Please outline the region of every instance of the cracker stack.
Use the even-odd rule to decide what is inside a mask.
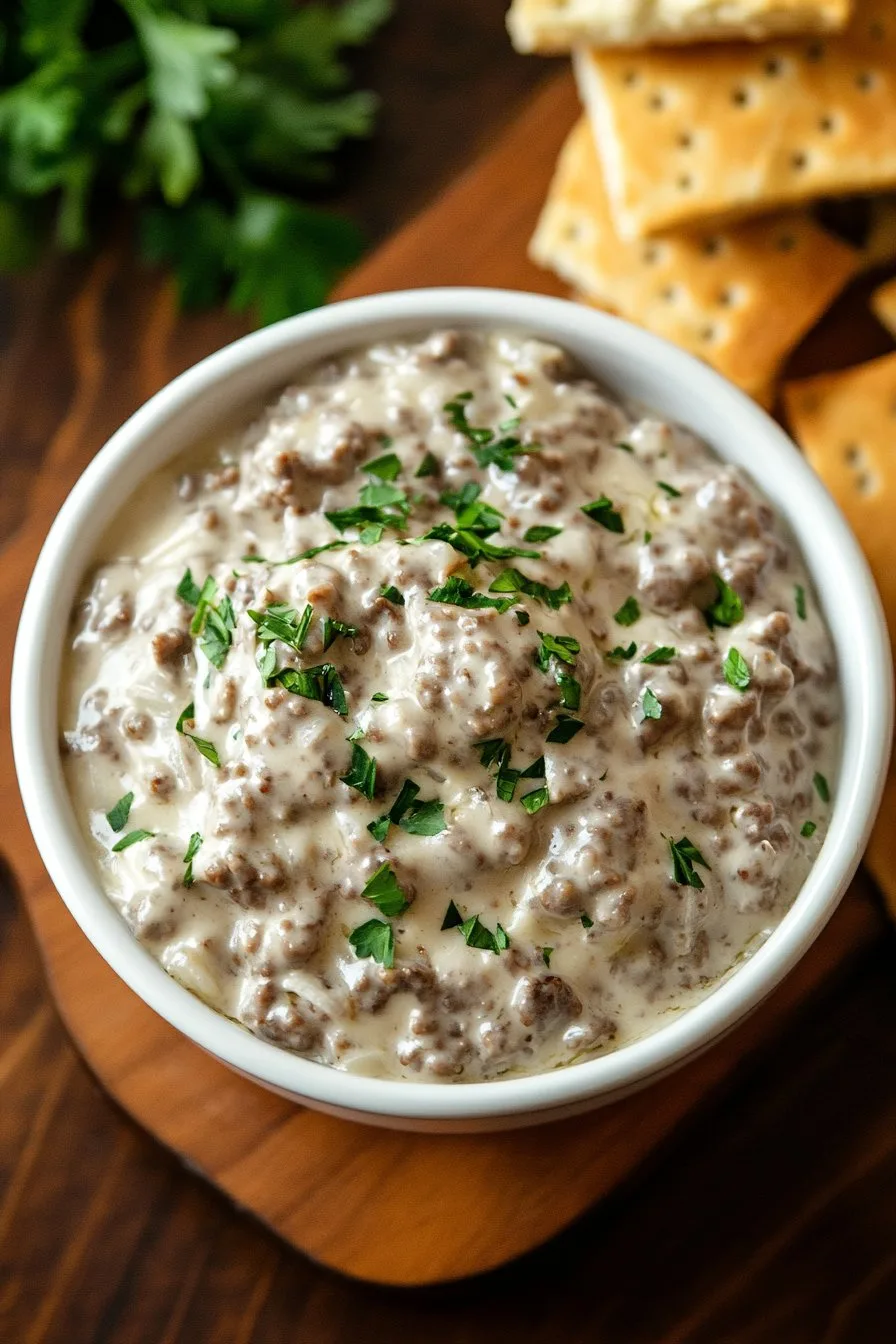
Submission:
[[[571,51],[586,114],[565,144],[531,248],[533,258],[565,279],[584,300],[649,327],[706,360],[763,403],[774,401],[777,377],[790,352],[856,273],[896,256],[896,176],[896,3],[892,0],[513,0],[507,24],[520,51]],[[818,220],[821,199],[873,194],[862,206],[866,228],[847,243]]]
[[[571,52],[585,113],[566,139],[530,250],[533,258],[568,282],[583,300],[650,328],[698,355],[766,405],[781,399],[792,431],[854,528],[875,574],[896,652],[896,351],[861,366],[778,386],[779,373],[793,348],[856,273],[896,259],[896,0],[513,0],[507,23],[519,51]],[[896,768],[866,857],[896,916]],[[882,325],[896,338],[896,278],[873,292],[870,305]],[[840,199],[854,195],[863,227],[847,241],[835,235],[831,221],[845,218]]]

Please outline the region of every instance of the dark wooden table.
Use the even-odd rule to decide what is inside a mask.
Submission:
[[[498,1274],[436,1291],[398,1293],[347,1282],[298,1257],[190,1174],[135,1127],[101,1094],[73,1050],[56,1016],[27,924],[8,880],[0,882],[0,1340],[5,1344],[111,1342],[248,1344],[255,1342],[484,1344],[509,1339],[617,1344],[741,1341],[762,1344],[876,1344],[896,1338],[896,940],[888,935],[691,1122],[638,1178],[555,1242]],[[545,72],[543,64],[513,56],[502,32],[503,0],[401,0],[399,17],[365,58],[364,74],[384,96],[385,108],[377,144],[355,157],[345,198],[377,240],[409,216],[478,150]],[[98,260],[53,266],[5,292],[0,309],[0,542],[12,536],[22,519],[38,468],[53,434],[72,431],[114,371],[110,429],[147,394],[129,360],[142,297],[157,282],[129,261],[127,248],[117,237]],[[215,315],[185,324],[192,342],[219,343],[237,327]]]

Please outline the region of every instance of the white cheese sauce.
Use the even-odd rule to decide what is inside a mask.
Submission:
[[[750,481],[682,429],[616,404],[559,349],[514,333],[442,332],[353,353],[306,371],[251,426],[218,438],[144,484],[104,540],[75,612],[60,705],[66,775],[106,892],[136,936],[183,986],[260,1037],[322,1063],[371,1075],[467,1081],[538,1071],[590,1057],[648,1032],[707,992],[766,939],[795,898],[824,836],[839,749],[839,695],[834,651],[802,559],[786,528]],[[306,639],[264,639],[263,615],[271,606],[293,629],[310,605]],[[509,609],[458,606],[430,595],[447,584],[463,595],[509,601]],[[368,827],[392,809],[406,779],[419,789],[410,806],[375,837]],[[211,614],[197,616],[195,587],[210,577]],[[116,833],[105,816],[125,794],[134,798]],[[354,751],[369,783],[346,784]],[[291,563],[275,563],[335,541],[346,544]],[[476,556],[494,546],[538,555]],[[133,831],[152,833],[113,852]],[[370,899],[384,883],[393,901]],[[193,836],[192,880],[184,859]]]

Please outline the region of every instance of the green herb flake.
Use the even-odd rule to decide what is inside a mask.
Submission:
[[[381,692],[376,692],[371,697],[371,701],[374,703],[381,703],[388,702],[389,696]]]
[[[594,924],[593,919],[586,914],[582,914],[580,917],[580,921],[582,925],[586,930],[592,928]]]
[[[438,460],[431,452],[427,451],[414,474],[416,478],[424,478],[433,476],[438,474],[440,470],[440,465]]]
[[[344,688],[335,667],[330,662],[306,669],[282,668],[268,680],[273,684],[278,684],[291,693],[322,703],[341,716],[345,716],[347,712],[347,701]]]
[[[122,831],[127,822],[135,796],[133,792],[128,792],[119,799],[106,815],[106,819],[113,832],[118,833]]]
[[[388,917],[394,917],[404,912],[410,904],[400,886],[388,861],[382,864],[370,878],[361,892],[362,896],[376,906],[380,913]]]
[[[379,592],[382,597],[394,605],[399,606],[405,606],[405,596],[393,585],[385,585],[380,588]]]
[[[742,692],[747,690],[750,684],[751,676],[749,665],[741,654],[736,648],[732,647],[729,651],[723,663],[723,672],[725,680],[730,686]]]
[[[805,838],[809,838],[813,836],[817,829],[817,825],[814,821],[808,820],[803,823],[803,824],[800,830],[800,835]]]
[[[742,599],[719,574],[713,573],[711,577],[716,589],[716,599],[702,613],[709,628],[722,627],[729,628],[741,622],[744,616],[744,608]]]
[[[267,564],[273,567],[279,567],[292,565],[304,560],[311,559],[323,553],[337,549],[344,549],[349,543],[337,540],[311,548],[282,560],[274,561],[269,560],[262,556],[251,554],[242,555],[241,562],[249,564]]]
[[[551,657],[556,658],[570,666],[574,665],[581,648],[578,640],[571,636],[565,635],[554,635],[547,632],[538,631],[540,646],[535,660],[541,671],[549,671]]]
[[[128,849],[133,845],[154,836],[154,832],[144,829],[137,829],[129,832],[115,843],[112,847],[112,853],[118,853]]]
[[[450,900],[441,925],[441,930],[443,931],[458,927],[463,924],[463,917],[461,913],[453,900]]]
[[[348,937],[349,943],[358,958],[363,959],[371,958],[389,970],[394,966],[394,931],[392,925],[382,920],[373,918],[353,930]]]
[[[670,837],[668,843],[673,866],[673,878],[676,883],[700,890],[704,889],[704,882],[695,869],[696,864],[711,872],[710,866],[699,851],[687,837],[683,836],[679,841],[673,841]]]
[[[605,653],[604,656],[608,661],[627,661],[633,658],[637,650],[637,644],[633,641],[626,646],[617,645],[611,650]]]
[[[662,706],[652,689],[649,686],[644,688],[641,700],[642,715],[644,720],[659,720],[662,715]]]
[[[671,498],[680,498],[682,493],[680,490],[668,483],[659,479],[656,483],[658,487],[662,490]]]
[[[324,653],[337,638],[353,639],[359,635],[359,629],[352,625],[327,617],[322,619],[322,646]]]
[[[191,836],[187,849],[183,857],[183,861],[186,866],[183,877],[183,885],[188,888],[194,886],[193,862],[203,842],[203,836],[198,832],[194,832]]]
[[[640,660],[642,664],[653,665],[667,665],[676,655],[677,651],[675,647],[671,646],[659,646],[646,655]]]
[[[368,824],[366,828],[371,835],[380,843],[384,843],[390,826],[390,820],[388,814],[384,814]]]
[[[610,499],[604,495],[597,499],[581,507],[581,511],[593,521],[613,533],[620,534],[624,533],[624,523],[621,515],[614,507]]]
[[[549,803],[549,791],[545,785],[522,796],[520,802],[527,813],[531,815],[536,813]]]
[[[797,584],[794,589],[795,599],[795,609],[800,620],[807,620],[807,611],[805,590],[803,586]]]
[[[353,741],[350,766],[346,774],[340,777],[341,782],[356,790],[371,801],[375,793],[377,765],[375,759],[369,755],[357,741]]]
[[[547,735],[546,742],[551,743],[557,743],[564,744],[573,739],[584,726],[583,722],[562,714],[558,716],[554,726]]]
[[[630,454],[634,454],[635,450],[633,446],[627,442],[623,441],[615,442],[615,447]]]
[[[623,627],[628,627],[635,623],[641,616],[641,612],[639,604],[637,600],[634,596],[629,596],[614,614],[614,620]]]
[[[446,829],[447,824],[444,818],[444,804],[440,801],[434,799],[414,802],[399,822],[401,829],[412,835],[427,837],[438,835]]]
[[[198,604],[200,597],[200,589],[194,580],[190,569],[187,568],[176,589],[176,596],[190,606],[194,607]]]
[[[524,608],[517,608],[514,613],[517,621],[520,626],[527,626],[530,622],[530,615]]]
[[[220,767],[220,759],[216,748],[214,744],[187,731],[185,725],[195,719],[195,709],[192,701],[181,713],[176,723],[176,731],[190,740],[203,757],[216,767]]]
[[[523,539],[525,542],[536,544],[545,542],[561,534],[563,529],[562,528],[545,525],[536,525],[528,528],[524,534]]]
[[[485,926],[477,914],[464,919],[454,902],[450,901],[441,928],[446,929],[457,928],[468,946],[498,955],[510,946],[510,938],[499,922],[494,933]]]
[[[472,392],[463,392],[444,405],[443,409],[452,427],[466,438],[478,465],[483,469],[493,464],[505,471],[515,471],[515,457],[538,451],[538,444],[523,445],[513,433],[519,426],[519,416],[501,423],[497,431],[484,427],[472,427],[468,418],[468,406],[473,397]]]
[[[572,593],[567,581],[553,589],[524,575],[516,568],[507,568],[501,572],[489,587],[489,592],[521,592],[541,602],[553,610],[557,610],[563,605],[572,601]]]
[[[475,591],[471,583],[453,574],[444,585],[434,589],[428,594],[429,600],[471,609],[479,609],[492,608],[501,613],[506,612],[515,603],[513,598],[502,599],[490,598],[486,595]]]
[[[395,453],[387,453],[362,465],[362,469],[365,474],[373,475],[386,482],[393,482],[402,470],[402,462]],[[390,440],[383,446],[390,446]]]
[[[552,946],[543,946],[541,949],[542,959],[545,966],[549,969],[551,964],[551,959],[554,949]]]
[[[830,803],[830,790],[828,782],[825,776],[819,772],[816,772],[813,777],[813,783],[818,796],[823,803]]]
[[[274,603],[263,611],[249,609],[246,613],[255,624],[257,638],[263,646],[278,641],[297,652],[302,652],[309,632],[314,613],[313,605],[306,604],[301,615],[294,609],[283,603]]]
[[[530,779],[528,778],[539,779],[545,777],[546,765],[544,755],[537,758],[527,767],[519,772],[520,778]]]

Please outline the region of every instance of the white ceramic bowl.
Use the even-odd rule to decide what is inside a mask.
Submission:
[[[862,553],[838,510],[791,442],[763,411],[706,366],[651,334],[583,306],[528,294],[482,289],[441,289],[379,295],[324,308],[247,336],[206,359],[164,388],[119,429],[87,468],[64,504],[40,554],[21,618],[13,670],[12,717],[15,756],[23,799],[36,842],[56,887],[88,938],[122,979],[155,1011],[223,1063],[270,1088],[320,1109],[390,1127],[447,1131],[510,1128],[592,1109],[667,1073],[709,1046],[763,1000],[812,943],[835,909],[862,855],[879,800],[889,753],[892,713],[892,683],[889,645],[877,595]],[[843,747],[829,829],[816,863],[793,906],[765,945],[729,981],[655,1033],[592,1061],[530,1077],[452,1085],[370,1079],[316,1064],[262,1041],[209,1008],[170,978],[132,936],[100,887],[97,868],[75,818],[59,764],[57,686],[72,603],[103,530],[145,477],[256,398],[276,391],[308,363],[350,347],[449,325],[522,329],[566,347],[614,392],[631,397],[697,432],[724,458],[742,466],[789,522],[802,547],[838,651],[843,697]]]

